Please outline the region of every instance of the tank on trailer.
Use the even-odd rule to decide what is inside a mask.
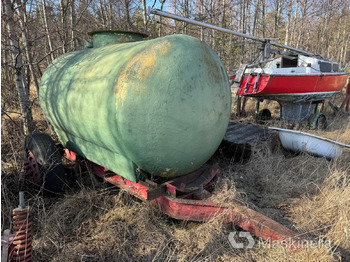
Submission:
[[[231,109],[231,97],[229,81],[225,69],[216,53],[205,43],[187,35],[173,35],[152,40],[142,41],[144,34],[116,31],[92,31],[93,41],[86,49],[65,54],[54,61],[44,73],[40,86],[40,103],[46,117],[53,126],[63,146],[87,159],[104,167],[134,182],[138,181],[137,167],[155,176],[172,177],[184,175],[197,169],[210,158],[220,144],[228,125]]]

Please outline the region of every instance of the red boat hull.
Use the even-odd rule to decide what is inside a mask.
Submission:
[[[286,96],[303,95],[323,95],[328,93],[331,95],[342,90],[346,83],[348,76],[347,74],[337,74],[333,75],[296,76],[286,75],[261,75],[254,89],[254,84],[257,79],[257,75],[251,75],[247,85],[248,76],[245,76],[240,85],[239,95],[254,96],[260,97],[261,96],[277,96],[282,95]]]

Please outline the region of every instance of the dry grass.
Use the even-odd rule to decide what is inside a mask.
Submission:
[[[2,118],[2,230],[11,226],[11,210],[17,206],[17,198],[19,190],[24,190],[26,195],[26,203],[33,208],[34,241],[35,261],[302,261],[350,261],[350,241],[350,151],[345,151],[342,157],[335,161],[329,161],[323,158],[316,158],[307,154],[292,155],[288,154],[274,142],[257,143],[253,148],[250,160],[245,163],[235,163],[229,159],[224,159],[218,155],[210,161],[219,163],[221,171],[211,200],[226,204],[238,199],[241,203],[250,207],[301,233],[310,235],[316,240],[330,240],[333,247],[307,248],[298,251],[280,248],[262,248],[257,246],[248,250],[238,250],[231,247],[228,240],[228,234],[238,229],[233,225],[222,224],[219,217],[207,223],[198,223],[171,219],[149,205],[106,183],[93,180],[89,174],[73,167],[65,169],[70,182],[64,195],[50,198],[43,197],[42,192],[20,177],[23,173],[22,156],[23,135],[19,132],[20,120],[16,118],[11,120]],[[350,141],[350,132],[349,119],[344,116],[332,116],[329,111],[329,129],[316,133],[346,142]],[[34,117],[37,124],[37,130],[53,134],[43,117],[36,103]],[[245,119],[251,122],[251,115]]]
[[[333,252],[330,248],[324,247],[319,248],[315,248],[303,249],[298,251],[294,251],[290,249],[280,249],[282,248],[274,249],[267,249],[265,248],[255,249],[250,253],[250,257],[251,261],[267,262],[278,261],[294,262],[296,261],[325,262],[329,262],[338,261],[342,258],[337,254]]]
[[[329,169],[332,163],[323,158],[316,158],[307,154],[300,154],[295,156],[290,155],[285,156],[279,148],[277,151],[272,151],[270,143],[266,142],[255,145],[254,151],[249,162],[245,164],[240,164],[232,165],[228,168],[233,168],[230,171],[239,188],[243,188],[252,200],[263,206],[274,206],[280,202],[288,199],[297,197],[306,192],[313,192],[326,176]]]
[[[350,168],[348,168],[343,171],[336,170],[330,174],[324,182],[316,195],[310,196],[304,195],[298,202],[293,204],[290,211],[291,220],[301,229],[314,234],[321,235],[330,240],[331,240],[334,245],[350,250],[350,176],[349,178]]]
[[[217,181],[216,181],[214,190],[212,194],[209,199],[210,200],[214,202],[225,204],[228,204],[233,203],[238,201],[243,202],[240,204],[245,204],[242,200],[240,195],[237,191],[236,185],[235,181],[227,176],[231,173],[229,172],[226,173],[221,171],[221,174],[217,175],[219,176]]]
[[[157,210],[144,203],[138,201],[121,191],[109,188],[95,191],[90,189],[66,197],[58,202],[52,210],[46,216],[46,223],[37,236],[34,243],[36,254],[40,261],[151,261],[186,261],[190,260],[197,261],[207,259],[211,261],[223,253],[230,255],[234,254],[234,250],[230,249],[226,237],[229,229],[216,219],[208,223],[190,223],[175,221],[166,217]],[[52,253],[56,254],[54,258],[50,257]]]

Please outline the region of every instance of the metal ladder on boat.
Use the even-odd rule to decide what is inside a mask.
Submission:
[[[245,102],[247,98],[245,96],[243,103],[243,109],[241,109],[241,97],[238,93],[240,89],[241,85],[242,82],[245,77],[245,72],[248,66],[247,64],[242,64],[238,70],[237,71],[231,87],[232,97],[232,110],[237,99],[237,114],[241,116],[242,110],[243,112]],[[247,81],[244,87],[244,94],[246,94],[247,93],[248,85],[254,84],[254,88],[253,89],[256,94],[257,91],[257,83],[260,77],[260,73],[259,72],[255,80],[255,83],[249,83],[250,77],[251,77],[251,73],[249,73],[248,76]]]
[[[242,64],[238,70],[237,71],[235,75],[235,80],[234,78],[233,83],[231,87],[232,89],[239,88],[244,75],[245,71],[247,67],[247,64]]]
[[[244,94],[246,94],[248,90],[248,86],[251,85],[253,85],[253,93],[257,93],[257,84],[261,75],[261,72],[257,73],[257,77],[256,77],[254,82],[250,83],[249,84],[250,77],[253,75],[249,72],[247,80],[245,84],[244,90]]]
[[[238,115],[240,115],[241,99],[240,95],[238,95],[242,81],[244,78],[244,74],[247,67],[247,64],[241,64],[241,65],[237,71],[236,70],[235,78],[232,83],[231,88],[232,103],[232,107],[231,110],[233,111],[236,102],[237,100],[237,111]]]

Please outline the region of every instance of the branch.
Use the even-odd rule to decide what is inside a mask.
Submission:
[[[2,115],[6,115],[15,125],[16,126],[17,126],[22,136],[24,135],[23,130],[22,132],[22,127],[21,127],[14,121],[10,115],[8,115],[2,108],[1,113]]]
[[[90,1],[83,10],[82,10],[80,15],[77,20],[75,24],[75,26],[78,25],[78,24],[80,21],[83,15],[89,6],[92,2],[92,0],[90,0]]]
[[[39,64],[47,57],[51,55],[51,53],[52,53],[63,47],[63,45],[68,44],[70,44],[72,41],[71,40],[66,43],[56,48],[47,54],[38,61],[34,62],[33,65],[35,65]]]

